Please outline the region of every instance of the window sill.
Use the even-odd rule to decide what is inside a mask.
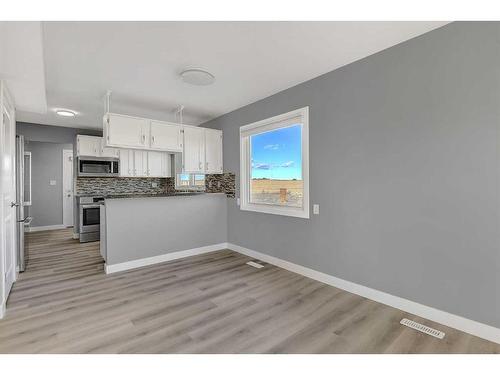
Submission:
[[[244,204],[243,204],[240,206],[240,210],[245,211],[259,212],[261,213],[277,215],[284,216],[294,217],[306,219],[310,219],[310,214],[308,209],[304,210],[300,210],[290,207],[285,207],[269,205]]]

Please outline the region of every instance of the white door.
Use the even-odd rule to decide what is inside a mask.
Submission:
[[[105,145],[119,147],[142,148],[149,147],[149,121],[145,119],[128,116],[113,114],[108,114],[109,121],[106,121],[105,126]]]
[[[0,85],[0,170],[1,174],[0,195],[1,200],[0,205],[1,209],[0,214],[0,289],[0,317],[4,314],[5,303],[16,277],[16,234],[16,206],[15,173],[15,115],[13,103],[7,96],[7,92],[3,82]]]
[[[163,168],[163,164],[164,153],[160,152],[152,151],[148,151],[147,154],[147,166],[148,176],[153,177],[162,177],[164,173]]]
[[[90,156],[95,157],[100,156],[101,142],[101,137],[88,136],[82,135],[77,135],[77,156]]]
[[[205,169],[206,173],[219,174],[223,173],[222,143],[222,131],[218,130],[210,129],[205,129]]]
[[[151,135],[150,137],[151,141],[151,148],[153,149],[167,151],[178,152],[182,152],[182,126],[177,124],[155,121],[151,121],[150,127]]]
[[[183,171],[187,173],[204,173],[205,164],[205,153],[204,146],[205,142],[204,137],[204,128],[190,127],[185,126],[184,129],[184,141],[183,164]]]
[[[120,149],[119,152],[119,159],[120,177],[130,177],[134,176],[133,171],[134,173],[133,153],[133,150],[124,149]]]
[[[73,200],[74,196],[73,191],[73,150],[65,149],[67,150],[63,150],[63,225],[67,227],[73,226]]]

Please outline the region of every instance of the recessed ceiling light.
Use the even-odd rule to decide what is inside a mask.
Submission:
[[[77,114],[75,112],[68,110],[56,110],[56,114],[60,115],[59,116],[69,117],[73,117]]]
[[[215,76],[209,72],[203,69],[199,68],[191,68],[181,71],[180,75],[185,83],[187,83],[200,86],[204,86],[212,84],[215,80]]]

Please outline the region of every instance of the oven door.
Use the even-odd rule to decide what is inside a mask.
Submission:
[[[82,204],[80,207],[80,233],[98,232],[100,229],[100,210],[101,204]]]

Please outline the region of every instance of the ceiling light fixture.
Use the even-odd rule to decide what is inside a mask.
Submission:
[[[184,82],[189,84],[201,86],[206,86],[212,84],[215,80],[215,76],[209,72],[201,68],[190,68],[183,70],[180,74]]]
[[[76,116],[76,113],[72,111],[68,110],[64,110],[60,109],[62,110],[56,110],[56,114],[60,116],[67,117],[72,117]]]

